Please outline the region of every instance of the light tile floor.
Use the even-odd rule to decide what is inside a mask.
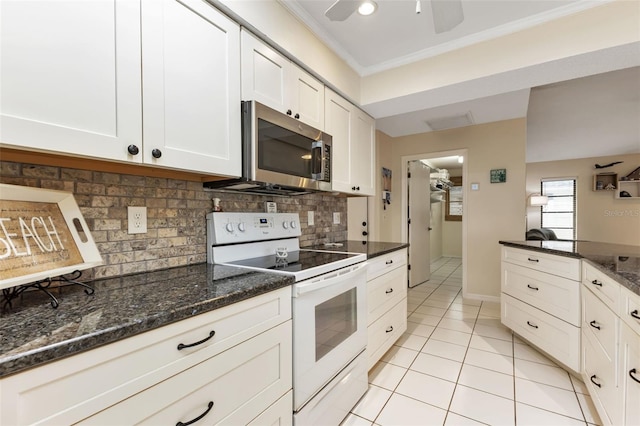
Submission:
[[[499,304],[464,299],[461,294],[462,270],[460,259],[442,258],[432,264],[430,281],[408,290],[408,330],[369,373],[369,390],[344,421],[343,425],[369,426],[444,425],[582,425],[601,424],[592,402],[582,382],[568,373],[501,324]]]

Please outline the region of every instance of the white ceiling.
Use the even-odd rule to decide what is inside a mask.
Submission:
[[[638,65],[640,61],[632,51],[606,52],[596,61],[591,58],[573,58],[568,73],[566,63],[551,64],[545,68],[478,81],[436,93],[392,99],[381,103],[363,106],[376,120],[377,128],[393,137],[432,131],[426,121],[469,114],[474,125],[514,118],[528,117],[527,162],[548,161],[571,158],[621,154],[640,151],[640,67],[620,73],[607,71]],[[548,0],[462,0],[464,21],[448,33],[435,34],[429,0],[421,0],[422,14],[416,15],[414,0],[377,0],[378,10],[373,16],[363,17],[356,12],[343,22],[331,22],[323,14],[336,0],[278,0],[362,76],[371,74],[527,28],[602,4],[602,0]],[[569,138],[581,141],[580,150],[566,143],[568,132],[573,132]],[[598,73],[602,74],[544,86],[540,85]],[[561,145],[566,147],[564,151],[556,148]]]

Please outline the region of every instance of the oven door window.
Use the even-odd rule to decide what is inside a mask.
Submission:
[[[315,340],[316,344],[315,356],[316,362],[339,345],[356,332],[357,328],[357,298],[356,287],[340,294],[320,304],[315,306],[315,330],[316,336]]]
[[[313,161],[314,153],[314,140],[281,127],[261,119],[258,119],[258,167],[261,169],[311,179],[314,167]]]

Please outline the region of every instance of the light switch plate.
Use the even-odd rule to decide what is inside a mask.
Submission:
[[[314,215],[314,211],[308,211],[308,226],[314,226],[315,224]]]
[[[340,212],[334,212],[333,215],[333,224],[340,224]]]
[[[139,207],[129,206],[127,210],[128,212],[128,234],[141,234],[147,232],[147,207]]]
[[[474,191],[478,191],[479,189],[479,183],[471,183],[471,190]]]

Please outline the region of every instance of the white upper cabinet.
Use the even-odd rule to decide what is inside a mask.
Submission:
[[[86,1],[49,0],[45,1],[1,1],[1,82],[2,86],[0,142],[3,146],[45,151],[110,160],[134,162],[203,173],[236,176],[241,175],[240,54],[239,27],[203,0],[100,0]]]
[[[1,1],[0,6],[0,84],[2,91],[0,106],[0,143],[4,146],[61,152],[117,160],[141,161],[141,156],[134,157],[128,154],[128,145],[140,146],[142,138],[140,45],[140,5],[138,1],[99,0],[93,1],[31,1]]]
[[[332,190],[350,194],[371,196],[375,194],[375,123],[373,119],[330,89],[326,89],[325,116],[325,131],[333,136],[332,149]]]
[[[242,100],[254,100],[297,119],[320,130],[324,130],[324,102],[325,98],[324,89],[324,84],[294,64],[288,59],[246,31],[241,31],[242,59]]]
[[[142,0],[142,46],[144,145],[143,154],[144,162],[161,166],[234,176],[241,175],[241,147],[239,26],[202,0]]]

